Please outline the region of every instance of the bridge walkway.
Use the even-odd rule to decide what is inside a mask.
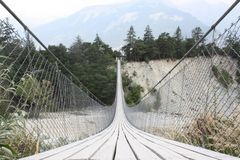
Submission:
[[[117,90],[116,97],[117,97],[115,118],[110,126],[101,132],[97,134],[80,141],[63,146],[52,150],[28,157],[21,159],[24,160],[70,160],[93,159],[97,159],[110,160],[114,159],[119,160],[136,160],[134,159],[151,160],[155,159],[162,160],[236,160],[240,158],[238,158],[216,152],[201,148],[155,136],[142,131],[136,128],[129,123],[125,116],[123,107],[125,104],[123,93],[122,85],[121,72],[120,62],[118,59],[117,80]]]

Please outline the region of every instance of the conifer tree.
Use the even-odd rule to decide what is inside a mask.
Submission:
[[[127,37],[125,41],[128,43],[121,49],[124,51],[124,52],[128,60],[133,60],[133,50],[135,46],[136,40],[136,36],[133,26],[131,26],[127,34]]]
[[[183,38],[182,37],[182,32],[179,26],[178,26],[174,35],[175,41],[175,55],[171,58],[181,58],[183,56],[184,52],[184,47],[182,43]]]
[[[146,43],[152,43],[154,40],[154,38],[152,34],[152,31],[149,25],[147,25],[147,27],[145,29],[144,38],[143,36],[143,41]]]
[[[203,36],[203,32],[201,28],[199,27],[197,27],[193,29],[192,32],[192,38],[194,39],[195,43],[200,40]]]

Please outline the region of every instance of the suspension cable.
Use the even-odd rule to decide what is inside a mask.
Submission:
[[[98,102],[103,105],[107,105],[105,104],[100,100],[90,91],[89,91],[87,87],[83,85],[81,81],[64,65],[53,53],[52,51],[48,49],[44,43],[36,36],[22,20],[10,9],[6,3],[1,0],[0,0],[0,4],[12,15],[15,19],[16,20],[18,21],[25,31],[29,32],[29,33],[43,48],[52,55],[55,60],[56,58],[56,60],[70,75],[80,84],[83,89],[85,89],[88,94],[92,96],[92,98],[93,98]]]

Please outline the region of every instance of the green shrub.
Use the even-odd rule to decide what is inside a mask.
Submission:
[[[13,83],[8,76],[9,70],[0,68],[0,115],[3,116],[7,116],[10,111],[14,109],[15,108],[11,106],[11,100],[10,102],[11,97],[15,94],[15,88],[13,87],[14,85]]]
[[[227,88],[233,83],[233,79],[231,75],[224,69],[220,69],[222,70],[218,69],[218,67],[214,65],[213,64],[212,69],[213,73],[216,78],[217,78],[218,82],[224,86],[226,88]]]
[[[31,155],[36,152],[36,143],[37,139],[28,133],[26,131],[25,121],[25,117],[27,113],[18,109],[15,105],[13,101],[11,100],[13,96],[16,96],[16,92],[20,92],[19,86],[15,89],[14,84],[10,79],[8,75],[9,71],[8,69],[0,69],[0,96],[0,159],[14,159],[23,157]],[[21,90],[22,92],[21,94],[26,97],[25,91],[29,91],[30,89],[29,81],[25,82],[27,83],[23,83],[24,89]],[[34,81],[35,85],[37,82],[35,79]]]
[[[51,84],[51,82],[44,80],[41,82],[36,79],[33,75],[29,74],[25,74],[21,79],[20,83],[17,85],[16,90],[16,96],[23,101],[21,105],[21,109],[22,108],[30,113],[29,117],[38,117],[40,110],[45,106],[52,109],[53,107],[52,108],[51,98],[53,91]]]
[[[127,104],[131,106],[132,105],[137,103],[141,97],[141,92],[143,92],[144,91],[142,87],[139,85],[135,83],[134,84],[132,80],[126,73],[124,74],[123,74],[122,78],[123,87],[125,94],[125,99]]]
[[[18,128],[18,124],[13,120],[15,119],[7,119],[1,116],[0,117],[0,159],[12,159],[17,156],[13,148],[9,145],[8,140],[14,137],[14,131],[17,126]]]
[[[132,83],[128,88],[128,92],[126,98],[126,100],[127,104],[132,105],[136,104],[139,100],[141,97],[141,93],[143,90],[144,89],[140,86],[134,83]]]
[[[41,97],[41,93],[42,93],[41,87],[39,81],[31,75],[29,74],[25,74],[21,79],[21,80],[17,87],[16,92],[17,95],[20,96],[26,100],[30,101],[34,101],[36,98]]]
[[[150,60],[148,57],[145,57],[144,59],[145,63],[149,64]]]
[[[134,78],[135,77],[137,76],[137,72],[135,70],[133,73]]]
[[[129,77],[125,72],[123,75],[122,73],[122,81],[124,92],[126,90],[128,86],[132,83],[132,79],[130,78]]]

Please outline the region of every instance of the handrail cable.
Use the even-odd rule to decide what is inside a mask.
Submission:
[[[33,37],[34,37],[34,38],[45,50],[50,53],[53,58],[55,58],[58,63],[63,66],[64,69],[76,80],[77,80],[77,81],[81,86],[82,87],[85,89],[88,94],[89,94],[97,101],[101,104],[103,105],[107,105],[100,100],[90,91],[89,91],[87,87],[83,85],[81,81],[64,65],[52,52],[52,51],[48,49],[44,43],[36,36],[22,20],[10,9],[6,3],[1,0],[0,0],[0,4],[17,20],[23,28],[25,30]]]

